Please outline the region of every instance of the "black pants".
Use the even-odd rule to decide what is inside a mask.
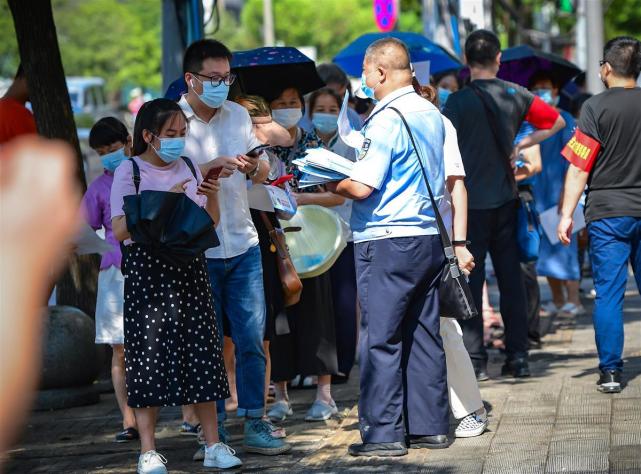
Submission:
[[[299,374],[303,376],[314,375],[332,375],[338,372],[336,348],[335,323],[330,276],[327,272],[319,276],[303,280],[303,290],[300,302],[286,309],[290,333],[281,335],[277,334],[272,337],[270,345],[270,353],[272,365],[272,378],[273,382],[289,381]]]
[[[482,308],[482,290],[485,279],[485,254],[490,253],[497,278],[500,294],[500,312],[505,325],[506,351],[509,358],[527,355],[528,343],[527,339],[528,331],[525,288],[519,258],[516,236],[517,201],[515,200],[495,209],[479,210],[469,209],[468,214],[468,237],[471,241],[470,249],[477,265],[470,275],[470,286],[477,308]],[[483,321],[480,316],[466,321],[460,321],[464,334],[464,343],[473,361],[486,362],[488,357],[483,342]]]
[[[348,377],[355,361],[357,337],[357,314],[356,301],[357,297],[354,243],[348,242],[347,246],[330,270],[335,319],[336,346],[339,372]]]
[[[528,339],[539,343],[541,338],[540,329],[540,310],[541,302],[540,291],[537,279],[536,261],[528,263],[521,263],[521,267],[523,274],[526,292],[527,304]]]

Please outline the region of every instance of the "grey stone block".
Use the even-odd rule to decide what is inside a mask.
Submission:
[[[570,440],[561,440],[551,442],[549,450],[550,456],[559,455],[565,455],[579,453],[607,453],[609,446],[609,441],[606,437],[605,439],[592,439]]]
[[[45,319],[45,336],[43,340],[42,370],[40,384],[41,389],[53,389],[89,385],[96,379],[100,365],[99,355],[94,342],[95,338],[95,326],[93,320],[79,309],[68,306],[53,306],[48,308],[48,315]]]
[[[574,454],[570,454],[554,456],[550,456],[546,465],[545,473],[578,473],[582,474],[587,473],[608,473],[609,467],[607,453],[603,453],[595,456],[589,456],[584,453],[578,453]]]

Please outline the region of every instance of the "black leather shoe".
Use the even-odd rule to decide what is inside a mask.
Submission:
[[[542,348],[542,341],[539,339],[528,338],[528,349],[533,350],[537,350]]]
[[[451,443],[447,435],[441,435],[422,436],[414,437],[410,437],[409,442],[412,449],[424,448],[431,449],[443,449],[449,447]]]
[[[519,357],[512,359],[507,359],[505,363],[502,368],[501,374],[505,376],[506,375],[510,375],[517,378],[529,377],[531,375],[527,358],[523,357]]]
[[[400,442],[391,442],[389,443],[358,443],[350,445],[348,449],[348,453],[353,456],[368,456],[391,457],[395,457],[407,455],[408,451],[404,443]]]
[[[606,370],[601,372],[600,378],[597,383],[598,385],[598,390],[603,393],[617,393],[621,392],[621,372],[617,370]]]
[[[478,382],[485,381],[489,380],[489,377],[487,373],[487,364],[485,361],[477,360],[472,360],[473,367],[475,372],[476,378]]]

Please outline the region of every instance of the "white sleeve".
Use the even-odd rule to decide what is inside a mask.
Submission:
[[[465,176],[465,172],[458,144],[457,131],[451,122],[447,117],[442,116],[445,129],[444,152],[444,171],[446,179],[452,176]]]

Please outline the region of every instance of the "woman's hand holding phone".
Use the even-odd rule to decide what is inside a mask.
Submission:
[[[208,197],[217,195],[220,189],[220,183],[217,176],[215,177],[210,177],[208,172],[208,177],[204,179],[202,183],[198,186],[197,190],[197,194],[204,195]]]

